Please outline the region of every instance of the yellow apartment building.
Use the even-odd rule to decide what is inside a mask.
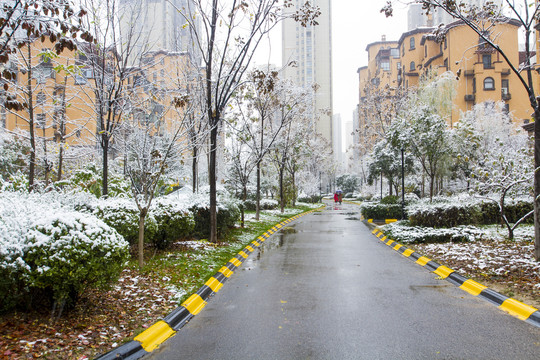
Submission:
[[[17,74],[16,78],[10,82],[8,90],[0,92],[0,127],[10,132],[29,132],[30,118],[34,119],[36,136],[42,141],[52,143],[65,142],[72,146],[97,147],[99,129],[97,119],[96,83],[95,70],[88,58],[92,54],[89,44],[82,44],[79,51],[65,51],[58,56],[49,51],[55,46],[49,42],[41,42],[39,39],[30,44],[29,48],[22,48],[18,56],[12,59],[9,66],[16,70]],[[130,118],[145,119],[151,121],[165,121],[166,126],[161,127],[163,132],[172,129],[182,115],[183,109],[172,106],[172,99],[187,92],[189,81],[196,81],[195,70],[187,53],[170,53],[166,51],[154,51],[143,55],[140,67],[127,69],[123,87],[125,94],[121,121]],[[28,106],[20,111],[9,110],[3,105],[8,96],[13,96]]]
[[[367,99],[366,90],[376,84],[380,86],[390,85],[405,91],[418,85],[421,77],[433,72],[439,75],[448,71],[454,73],[458,79],[452,113],[447,123],[451,127],[460,120],[461,113],[472,109],[474,105],[488,101],[504,101],[506,111],[511,113],[516,123],[523,124],[530,121],[532,111],[529,104],[527,93],[504,59],[493,49],[482,41],[475,32],[460,21],[447,25],[445,29],[446,33],[445,39],[439,42],[433,34],[434,28],[419,28],[403,33],[397,42],[387,41],[372,43],[367,46],[368,56],[368,65],[358,69],[359,80],[360,108]],[[506,23],[495,24],[491,29],[490,36],[503,50],[512,64],[519,64],[518,38],[519,22],[510,18]],[[399,48],[399,58],[392,58],[390,66],[376,60],[389,49],[395,53],[394,47]],[[359,123],[361,131],[371,120],[359,112]]]

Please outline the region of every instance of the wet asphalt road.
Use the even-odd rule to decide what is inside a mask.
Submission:
[[[304,216],[266,241],[258,252],[253,253],[209,302],[207,306],[175,335],[146,357],[152,359],[401,359],[540,359],[540,329],[506,314],[492,305],[463,291],[394,251],[375,238],[360,220],[357,206],[344,204],[340,206],[328,206],[325,211]]]

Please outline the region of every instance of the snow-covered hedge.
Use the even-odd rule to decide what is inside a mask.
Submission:
[[[273,210],[279,207],[279,203],[277,200],[271,199],[261,199],[260,202],[260,209],[263,210]],[[256,201],[251,199],[247,199],[249,200],[244,201],[244,205],[247,210],[254,211],[256,210]]]
[[[401,218],[402,208],[401,204],[382,204],[378,202],[376,203],[370,203],[364,202],[361,207],[361,212],[364,218],[369,219],[380,219],[378,220],[387,219],[397,219]]]
[[[402,222],[397,222],[386,225],[381,229],[388,238],[403,243],[435,243],[458,242],[464,242],[473,241],[481,239],[485,236],[485,232],[480,229],[470,226],[461,226],[449,228],[438,228],[415,226],[409,226],[408,222]]]
[[[128,245],[121,235],[94,216],[77,212],[68,205],[62,203],[57,193],[41,194],[30,194],[10,192],[1,192],[0,197],[0,310],[6,310],[23,301],[36,289],[41,289],[57,300],[62,301],[77,297],[85,287],[105,286],[117,277],[128,256]]]
[[[429,199],[424,199],[407,206],[407,212],[412,225],[435,227],[452,227],[460,225],[485,224],[491,224],[500,223],[500,218],[498,206],[496,202],[485,199],[468,196],[458,196],[449,198],[445,197],[439,197],[435,198],[430,203]],[[531,210],[533,206],[532,200],[525,198],[520,198],[516,199],[508,199],[505,203],[505,213],[511,223],[516,221]],[[532,222],[532,217],[527,221]]]
[[[153,240],[153,245],[159,249],[165,249],[175,241],[189,237],[193,235],[195,224],[194,215],[180,203],[167,198],[157,198],[151,210],[151,214],[157,225],[157,231]]]

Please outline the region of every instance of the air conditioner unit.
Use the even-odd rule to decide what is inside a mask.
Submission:
[[[473,94],[468,94],[464,96],[465,101],[474,101],[475,99],[475,95]]]

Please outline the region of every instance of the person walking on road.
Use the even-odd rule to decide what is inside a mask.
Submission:
[[[339,196],[337,192],[335,193],[334,194],[334,201],[336,204],[339,200]]]

